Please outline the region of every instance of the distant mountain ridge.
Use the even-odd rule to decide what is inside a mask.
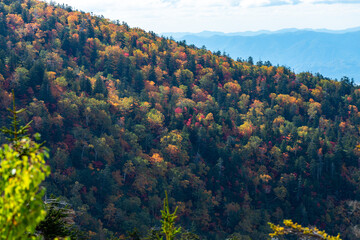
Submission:
[[[164,32],[159,35],[176,38],[180,38],[185,36],[192,35],[204,37],[210,37],[218,35],[223,36],[255,36],[265,34],[289,33],[292,32],[309,31],[313,32],[326,33],[340,34],[360,31],[360,26],[358,27],[350,28],[338,30],[324,29],[315,29],[307,28],[303,29],[293,28],[287,28],[273,31],[269,30],[248,31],[238,32],[231,32],[227,33],[218,31],[202,31],[197,33],[187,32]]]
[[[290,66],[296,73],[303,72],[321,73],[326,77],[340,79],[345,76],[352,78],[358,83],[360,82],[360,45],[358,43],[360,39],[360,27],[342,30],[333,30],[321,29],[317,30],[307,29],[284,29],[272,32],[267,30],[252,32],[227,33],[206,31],[198,33],[164,33],[163,36],[171,36],[176,40],[185,40],[189,44],[193,44],[199,47],[203,46],[212,51],[219,51],[228,53],[231,57],[247,59],[250,55],[256,61],[269,61],[275,65],[283,65]]]

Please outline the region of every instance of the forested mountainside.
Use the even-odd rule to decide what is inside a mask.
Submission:
[[[136,228],[144,236],[150,229],[160,227],[160,210],[167,190],[171,207],[178,206],[179,225],[205,239],[225,239],[231,235],[238,239],[266,239],[270,229],[267,222],[279,223],[284,219],[291,219],[304,225],[316,226],[334,235],[340,232],[343,239],[358,239],[360,219],[360,150],[359,125],[360,89],[347,79],[338,82],[308,73],[293,74],[289,68],[271,66],[270,62],[253,66],[250,62],[235,61],[229,57],[160,37],[153,33],[72,9],[66,6],[58,6],[35,0],[0,0],[0,103],[1,125],[8,125],[6,109],[11,102],[10,92],[14,88],[18,106],[28,108],[22,117],[24,123],[33,120],[31,132],[40,132],[51,152],[50,160],[51,174],[46,183],[47,195],[62,196],[76,212],[76,222],[92,239],[103,239],[113,233],[122,236]]]

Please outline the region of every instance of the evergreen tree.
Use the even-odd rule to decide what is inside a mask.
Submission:
[[[175,227],[175,219],[177,218],[176,214],[178,207],[176,207],[175,211],[172,213],[170,213],[169,205],[168,201],[168,197],[167,192],[165,192],[164,207],[162,211],[161,209],[162,218],[161,222],[162,224],[162,228],[161,226],[162,232],[164,235],[165,233],[166,240],[173,240],[177,234],[181,232],[181,227]]]
[[[40,89],[39,95],[39,99],[40,99],[47,103],[51,103],[54,102],[54,98],[51,91],[50,87],[50,83],[47,74],[44,75],[44,80],[42,82]]]
[[[89,79],[83,75],[81,75],[80,78],[80,90],[85,92],[89,95],[93,94],[92,93],[92,87],[91,83]]]
[[[135,91],[139,93],[140,92],[141,92],[144,87],[144,79],[143,75],[141,71],[136,71],[136,73],[134,79],[134,87]]]
[[[39,61],[36,61],[30,70],[29,74],[30,76],[30,85],[34,87],[37,85],[41,85],[44,79],[45,73],[45,67],[42,61],[41,60],[37,60]]]
[[[152,65],[149,72],[149,78],[148,76],[149,81],[153,81],[156,82],[157,80],[157,78],[154,67]]]
[[[93,94],[94,95],[96,96],[96,94],[101,94],[105,97],[107,97],[107,89],[104,81],[101,77],[101,75],[99,72],[95,77],[96,79],[94,87]]]
[[[44,220],[40,222],[40,223],[36,228],[37,233],[43,236],[45,240],[51,240],[57,237],[65,237],[72,236],[71,240],[72,239],[76,239],[76,231],[73,230],[73,222],[72,218],[74,214],[72,210],[69,209],[68,205],[67,205],[58,199],[54,198],[46,199],[44,203],[46,211],[46,216]]]

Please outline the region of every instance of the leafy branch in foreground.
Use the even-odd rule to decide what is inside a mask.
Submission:
[[[46,212],[43,206],[42,196],[44,195],[45,190],[40,188],[40,185],[50,173],[50,169],[45,163],[45,158],[49,158],[48,150],[37,143],[31,140],[28,136],[24,136],[28,130],[30,122],[24,126],[18,127],[17,115],[25,110],[16,110],[15,103],[15,99],[13,96],[13,109],[8,109],[12,114],[12,129],[3,128],[2,132],[11,135],[8,139],[12,143],[1,146],[0,151],[0,240],[15,239],[34,239],[38,238],[34,234],[36,226],[45,218]]]
[[[315,227],[314,228],[304,227],[296,223],[293,223],[292,220],[284,220],[283,222],[285,226],[283,227],[279,225],[275,225],[271,223],[269,223],[270,226],[274,232],[269,234],[269,236],[273,239],[278,239],[275,237],[286,235],[294,235],[298,237],[299,239],[320,240],[341,240],[340,235],[337,235],[336,237],[328,235],[325,231],[321,231]]]

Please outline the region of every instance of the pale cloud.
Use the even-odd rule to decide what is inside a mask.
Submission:
[[[100,1],[96,0],[55,0],[59,3],[64,3],[73,6],[77,9],[101,15],[113,20],[118,20],[127,22],[131,27],[138,27],[160,33],[163,32],[199,32],[205,30],[231,32],[268,29],[269,30],[277,30],[283,28],[317,28],[340,29],[355,27],[360,23],[360,0],[257,0],[104,0]]]
[[[306,3],[321,4],[359,4],[360,2],[360,0],[302,0],[300,1]]]

